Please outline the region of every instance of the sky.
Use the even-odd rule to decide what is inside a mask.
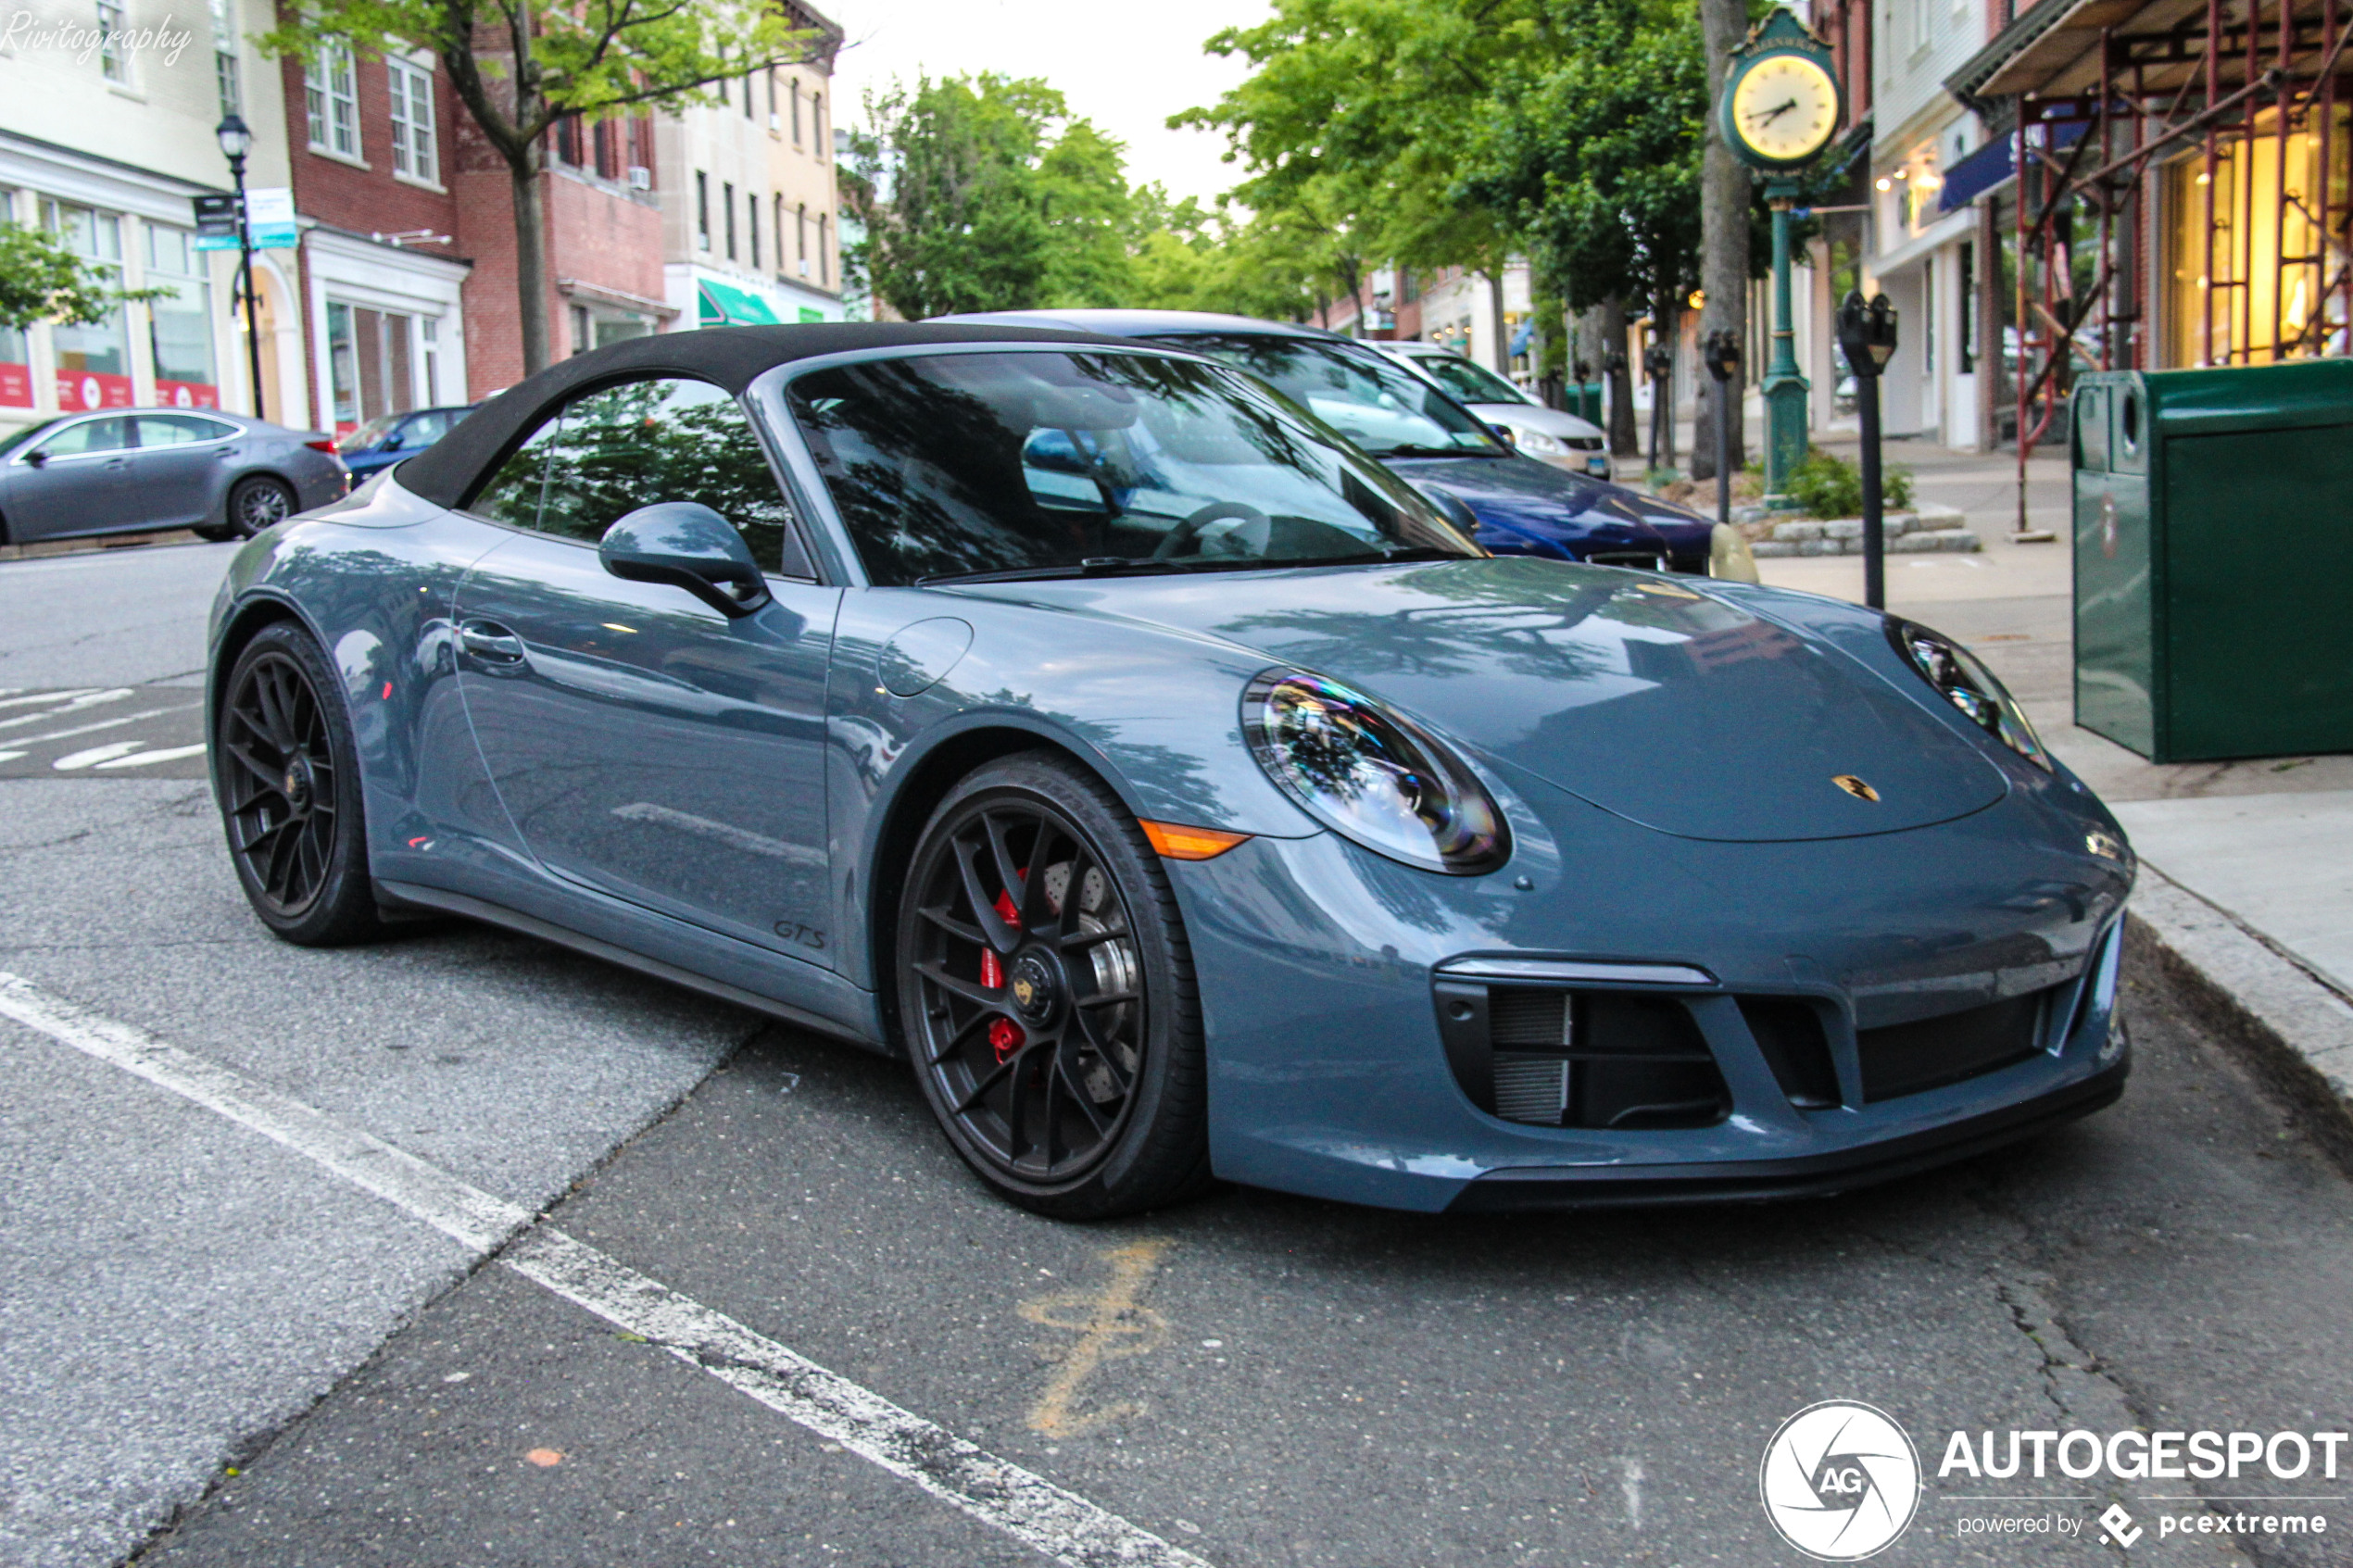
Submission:
[[[936,77],[987,71],[1043,78],[1066,96],[1072,110],[1127,144],[1127,177],[1134,183],[1160,181],[1174,199],[1191,194],[1205,201],[1240,180],[1239,166],[1221,163],[1225,139],[1214,132],[1166,130],[1165,118],[1187,107],[1209,106],[1247,74],[1242,61],[1205,55],[1202,42],[1224,27],[1254,24],[1270,14],[1266,0],[1179,0],[1178,4],[1060,0],[817,0],[818,7],[844,28],[848,43],[837,60],[834,94],[841,124],[862,123],[863,94],[925,71]]]

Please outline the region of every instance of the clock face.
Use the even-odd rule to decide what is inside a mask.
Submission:
[[[1757,157],[1778,162],[1795,163],[1811,157],[1829,143],[1837,127],[1838,97],[1833,79],[1815,59],[1802,55],[1775,55],[1754,65],[1736,83],[1731,103],[1733,130]]]

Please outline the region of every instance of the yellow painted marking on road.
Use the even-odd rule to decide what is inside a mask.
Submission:
[[[1051,1438],[1070,1437],[1143,1412],[1142,1401],[1125,1401],[1082,1411],[1077,1406],[1082,1388],[1105,1361],[1144,1354],[1166,1343],[1169,1328],[1161,1314],[1139,1299],[1171,1243],[1162,1238],[1133,1243],[1101,1254],[1111,1269],[1111,1277],[1100,1290],[1055,1293],[1024,1301],[1018,1309],[1024,1318],[1039,1325],[1076,1332],[1080,1339],[1062,1354],[1060,1363],[1027,1418],[1031,1428]]]

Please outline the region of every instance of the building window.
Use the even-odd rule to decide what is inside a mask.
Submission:
[[[758,198],[756,194],[747,194],[747,222],[749,248],[749,265],[755,270],[759,269],[761,263],[761,232]]]
[[[709,207],[709,182],[707,173],[698,170],[695,175],[696,190],[697,233],[698,248],[707,251],[711,248],[711,230]]]
[[[814,124],[816,147],[816,155],[822,161],[826,156],[828,144],[824,126],[822,94],[812,94],[812,119]]]
[[[782,275],[786,251],[784,224],[785,206],[783,195],[779,194],[773,198],[773,229],[775,244],[775,253],[779,275]]]
[[[791,128],[793,143],[797,145],[800,144],[802,140],[801,100],[800,85],[796,78],[791,84],[790,94],[791,107]]]
[[[828,216],[821,213],[817,220],[818,275],[821,285],[830,286],[827,242],[829,222]]]
[[[242,98],[238,72],[238,39],[230,15],[228,0],[209,0],[213,36],[216,85],[222,118],[241,112]]]
[[[1957,300],[1958,304],[1957,370],[1960,374],[1973,374],[1976,368],[1978,306],[1975,242],[1965,242],[1959,247],[1958,259]]]
[[[50,329],[57,373],[60,407],[69,409],[130,405],[127,329],[124,310],[119,306],[95,324],[75,326],[53,324]],[[42,226],[96,270],[107,287],[120,284],[122,257],[120,218],[44,197],[40,204]],[[120,403],[107,399],[108,388],[92,378],[120,378],[112,388]]]
[[[338,435],[382,416],[405,412],[417,406],[411,353],[415,318],[401,313],[384,312],[331,300],[327,304],[331,418]]]
[[[147,243],[146,283],[173,291],[149,305],[150,332],[157,403],[180,406],[218,406],[211,307],[205,255],[194,249],[192,232],[150,221],[144,226]]]
[[[419,319],[422,356],[422,394],[425,406],[432,406],[441,402],[440,347],[438,341],[438,318],[423,317]]]
[[[767,108],[770,129],[774,132],[778,124],[777,70],[772,63],[767,69],[766,77]]]
[[[396,171],[422,182],[437,185],[439,182],[431,70],[402,60],[387,61],[390,89],[393,162]]]
[[[576,168],[585,167],[586,158],[584,149],[581,122],[577,116],[569,116],[556,121],[553,159],[560,164]]]
[[[588,351],[592,345],[590,312],[585,306],[575,304],[571,307],[572,336],[572,353],[575,356]]]
[[[124,8],[117,0],[98,0],[95,6],[99,33],[99,54],[102,74],[107,82],[128,84],[129,80],[127,56],[121,37],[124,26]]]
[[[309,146],[352,159],[361,157],[353,57],[348,45],[338,41],[323,44],[307,64],[305,89]]]
[[[737,248],[736,210],[733,205],[734,188],[731,182],[724,182],[723,186],[725,251],[726,257],[731,261],[736,259]]]
[[[806,207],[804,203],[796,209],[796,233],[798,270],[799,275],[806,277],[810,272],[808,254],[808,220]]]
[[[748,73],[744,81],[743,94],[743,119],[751,119],[755,118],[755,88],[756,73]]]

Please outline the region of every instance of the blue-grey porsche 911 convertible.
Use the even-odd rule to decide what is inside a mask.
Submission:
[[[614,344],[525,381],[349,498],[276,526],[238,555],[215,610],[209,701],[215,781],[235,871],[261,921],[292,943],[349,943],[418,912],[455,913],[525,931],[906,1059],[953,1148],[1006,1198],[1058,1217],[1101,1217],[1173,1200],[1216,1178],[1424,1211],[1768,1196],[1837,1190],[1985,1148],[2108,1104],[2129,1067],[2113,1002],[2132,857],[2116,824],[1979,663],[1936,633],[1843,603],[1736,583],[1481,552],[1411,487],[1255,378],[1189,351],[1052,331],[895,324],[722,329]]]

